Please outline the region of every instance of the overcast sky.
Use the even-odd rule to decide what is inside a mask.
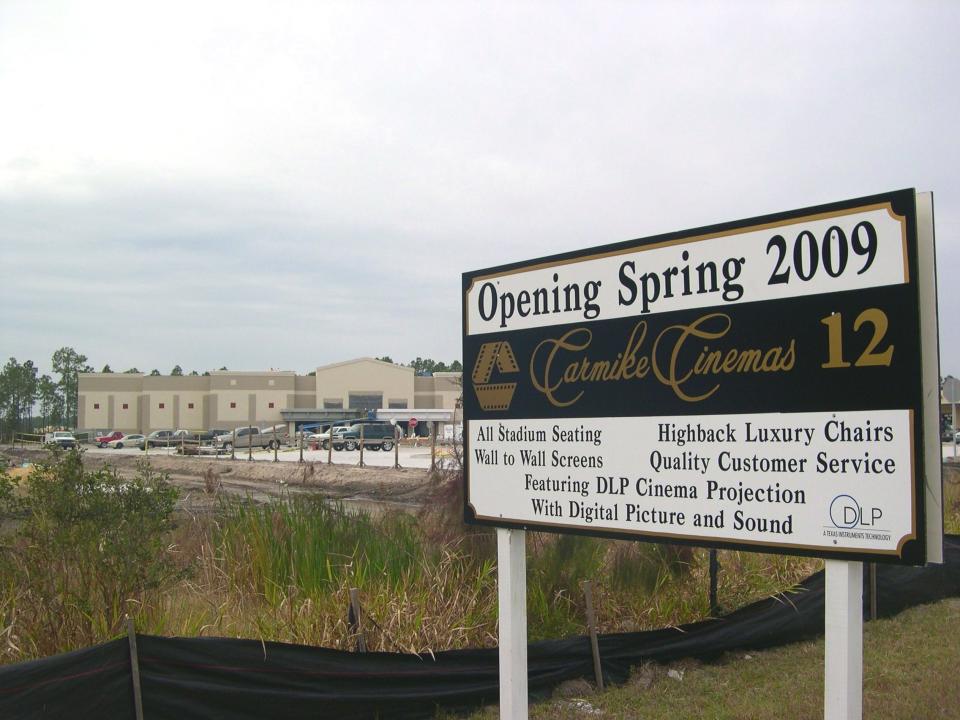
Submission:
[[[354,357],[387,355],[404,363],[419,355],[449,361],[460,357],[460,273],[559,252],[908,187],[935,191],[942,373],[960,375],[960,91],[960,2],[529,3],[401,2],[45,2],[0,0],[0,354],[48,367],[53,350],[69,344],[96,366],[122,369],[292,369],[300,372]]]

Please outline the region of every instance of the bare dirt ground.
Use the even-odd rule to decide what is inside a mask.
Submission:
[[[429,497],[434,486],[428,470],[419,468],[402,468],[364,467],[308,462],[300,463],[215,459],[202,457],[157,455],[148,459],[153,470],[168,473],[170,482],[182,489],[181,504],[185,510],[199,511],[213,507],[220,493],[247,498],[254,502],[265,502],[272,498],[301,493],[320,494],[327,498],[370,509],[393,507],[415,509],[421,507]],[[109,466],[125,477],[133,477],[141,458],[133,456],[103,456],[86,452],[83,465],[90,471]],[[47,451],[19,448],[3,447],[0,451],[17,465],[42,461],[48,457]]]

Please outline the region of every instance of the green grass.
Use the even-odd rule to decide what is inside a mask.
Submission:
[[[590,717],[597,710],[602,717],[614,719],[674,720],[693,719],[726,720],[818,720],[823,718],[823,639],[765,651],[748,651],[731,654],[716,663],[704,664],[689,661],[666,666],[649,665],[636,669],[626,684],[595,694],[589,692],[532,705],[530,718],[557,719]],[[876,720],[925,720],[960,717],[960,685],[957,681],[960,653],[960,599],[951,599],[912,609],[894,618],[867,623],[864,628],[864,717]],[[496,717],[494,707],[472,715],[473,719]],[[669,669],[683,673],[680,681],[668,676]]]
[[[16,487],[0,481],[0,658],[0,662],[16,662],[109,640],[122,630],[123,615],[130,613],[140,631],[158,635],[243,637],[352,649],[356,640],[346,619],[350,588],[358,588],[365,616],[363,624],[369,649],[420,653],[466,647],[489,647],[497,644],[496,547],[491,529],[464,526],[457,483],[438,484],[428,509],[418,515],[349,513],[316,497],[296,496],[261,505],[225,501],[215,516],[170,515],[163,478],[144,468],[141,484],[122,483],[112,473],[81,473],[77,461],[42,466]],[[586,630],[581,581],[591,579],[600,632],[620,632],[675,626],[709,616],[707,551],[672,546],[528,532],[528,626],[530,641],[581,634]],[[719,601],[727,611],[786,589],[821,566],[818,560],[743,552],[720,551]],[[960,530],[960,485],[947,481],[945,501],[947,532]],[[23,503],[32,508],[26,516],[10,509]]]

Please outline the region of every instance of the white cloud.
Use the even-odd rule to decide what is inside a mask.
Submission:
[[[462,271],[572,249],[914,185],[937,193],[943,370],[960,374],[957,325],[960,212],[955,171],[960,155],[955,133],[958,6],[952,3],[643,3],[163,3],[7,3],[0,10],[0,238],[7,266],[18,268],[0,289],[7,316],[0,337],[8,353],[45,362],[55,348],[70,343],[100,365],[302,368],[363,354],[452,359],[459,355],[459,276]],[[94,311],[115,304],[157,314],[149,329],[97,320]],[[85,319],[82,332],[70,330],[57,312],[65,305]],[[314,321],[307,308],[321,308],[334,328]]]

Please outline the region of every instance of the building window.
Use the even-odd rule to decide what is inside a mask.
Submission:
[[[128,404],[127,403],[123,403],[122,405],[122,409],[125,410],[129,409],[128,408]]]
[[[188,403],[188,409],[194,409],[194,403]]]
[[[408,405],[407,400],[390,400],[388,406],[389,409],[407,409]]]
[[[329,400],[325,399],[323,403],[324,409],[343,409],[343,404],[342,400]]]
[[[275,405],[274,402],[269,402],[268,406],[270,410],[271,409],[274,409]]]
[[[95,410],[99,410],[100,408],[100,407],[99,403],[94,403],[93,409]]]
[[[231,409],[235,409],[236,407],[236,402],[230,402],[230,407]]]
[[[161,410],[165,408],[165,403],[161,403],[163,402],[159,403],[159,409],[161,409]]]
[[[374,411],[383,407],[383,394],[361,394],[349,393],[349,408],[363,412]]]

